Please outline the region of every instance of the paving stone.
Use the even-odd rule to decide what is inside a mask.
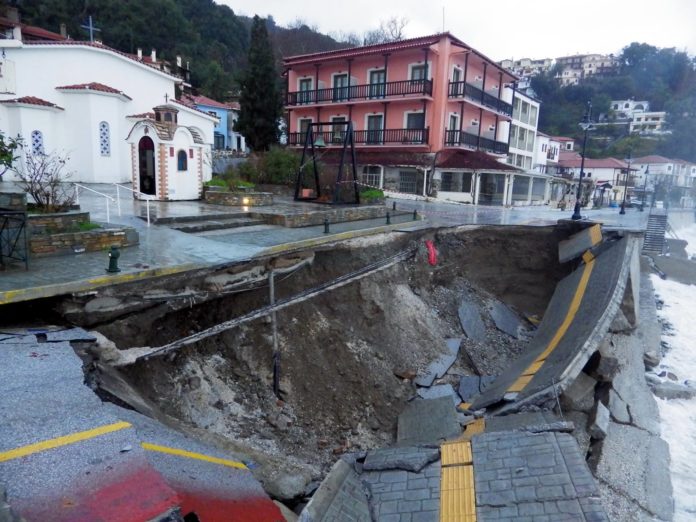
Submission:
[[[395,469],[418,472],[428,464],[439,458],[439,448],[415,447],[399,447],[397,448],[386,448],[368,452],[362,469],[366,471],[381,470],[391,470]]]
[[[480,390],[480,376],[461,376],[458,388],[458,393],[461,398],[463,402],[469,402],[469,398],[470,399],[479,394]]]
[[[534,434],[518,431],[484,433],[474,437],[472,441],[478,519],[482,521],[497,521],[508,520],[517,522],[524,520],[557,522],[563,520],[591,520],[603,516],[604,512],[598,504],[590,501],[581,503],[580,500],[597,498],[598,489],[573,437],[564,433],[548,433]],[[500,458],[501,453],[509,452],[511,456]]]
[[[425,444],[436,444],[441,441],[460,434],[461,429],[457,420],[456,409],[452,406],[452,401],[448,396],[436,399],[428,399],[413,401],[406,405],[404,410],[398,418],[397,441],[398,446],[411,446]]]
[[[461,402],[460,398],[453,388],[451,384],[439,384],[441,385],[436,385],[429,388],[419,388],[417,392],[420,397],[424,399],[434,399],[444,397],[450,397],[455,407]]]
[[[487,337],[486,334],[486,329],[481,316],[480,311],[478,306],[472,302],[464,300],[461,304],[458,310],[458,314],[463,331],[469,339],[480,342],[485,342]]]
[[[348,463],[342,460],[338,460],[300,515],[300,522],[341,521],[371,522],[372,518],[368,501],[367,493],[359,476]]]
[[[503,302],[494,302],[490,310],[490,314],[497,328],[501,331],[517,339],[520,339],[520,329],[522,328],[522,324],[518,316],[508,307]]]

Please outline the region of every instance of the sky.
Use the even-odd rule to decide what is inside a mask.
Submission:
[[[444,29],[494,60],[527,58],[555,58],[560,56],[585,53],[618,54],[623,47],[635,41],[661,47],[673,47],[696,56],[696,0],[580,0],[573,2],[561,0],[497,0],[489,2],[484,0],[351,0],[344,2],[334,2],[303,0],[215,0],[230,6],[237,14],[266,16],[270,14],[279,25],[287,25],[298,18],[326,33],[340,31],[361,33],[379,26],[380,21],[393,17],[405,17],[408,21],[405,31],[407,38],[442,32],[444,11]]]

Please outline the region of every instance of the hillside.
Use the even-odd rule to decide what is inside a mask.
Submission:
[[[177,54],[190,63],[192,84],[205,94],[215,98],[224,98],[230,90],[234,90],[236,76],[245,65],[249,41],[250,18],[236,15],[232,9],[209,0],[56,0],[16,0],[12,3],[19,7],[23,22],[58,32],[61,23],[65,23],[69,35],[76,40],[88,38],[86,31],[79,26],[91,15],[96,26],[102,30],[97,35],[105,44],[125,52],[134,53],[140,46],[146,54],[154,48],[163,59],[173,60]],[[347,46],[304,25],[293,29],[278,26],[271,17],[266,22],[279,59],[287,55],[328,50]]]
[[[560,87],[554,77],[555,71],[532,78],[532,87],[542,102],[539,123],[539,129],[552,135],[563,135],[580,138],[581,131],[578,123],[582,121],[586,102],[592,99],[593,107],[593,121],[600,113],[609,114],[610,100],[625,99],[648,100],[652,111],[668,111],[668,124],[672,134],[659,139],[630,136],[617,131],[623,127],[598,128],[590,134],[588,156],[625,156],[630,149],[634,157],[653,153],[696,162],[696,58],[673,48],[659,48],[643,43],[633,43],[623,49],[619,57],[621,64],[618,74],[611,77],[589,79],[576,86]]]

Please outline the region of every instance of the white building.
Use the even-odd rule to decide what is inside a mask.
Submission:
[[[528,171],[532,169],[534,165],[535,147],[540,102],[534,98],[522,92],[517,92],[515,95],[509,141],[509,151],[507,161],[510,164]]]
[[[132,179],[131,148],[126,140],[138,116],[168,101],[178,108],[178,125],[192,128],[202,141],[206,152],[213,142],[213,130],[217,118],[177,102],[174,90],[181,79],[135,58],[95,42],[57,41],[22,41],[21,31],[14,31],[12,39],[0,40],[2,80],[0,84],[0,130],[7,135],[24,137],[29,153],[67,153],[70,157],[66,170],[73,172],[71,181],[101,183],[127,182]],[[203,167],[203,180],[211,179],[211,166],[208,160]],[[134,190],[143,190],[135,184]]]
[[[561,146],[561,142],[555,138],[538,131],[536,141],[533,169],[541,173],[546,174],[553,170],[551,167],[557,166],[560,156]]]

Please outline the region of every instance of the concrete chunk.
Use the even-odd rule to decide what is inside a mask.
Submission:
[[[687,386],[669,382],[663,382],[652,387],[653,393],[658,397],[665,400],[678,399],[691,399],[696,397],[696,389]]]
[[[565,408],[580,411],[589,412],[592,408],[594,404],[594,392],[596,384],[596,380],[586,374],[582,371],[575,380],[563,393],[561,399],[562,403]]]
[[[367,494],[361,483],[360,478],[350,465],[342,460],[338,460],[300,515],[299,520],[303,522],[317,522],[325,520],[335,520],[344,519],[347,513],[351,513],[351,520],[370,521],[371,517]]]
[[[388,470],[399,469],[418,473],[428,464],[435,461],[439,458],[439,449],[436,447],[432,448],[426,447],[400,447],[396,448],[386,448],[368,452],[363,466],[363,470],[367,471]]]
[[[479,394],[480,390],[480,376],[461,376],[458,388],[458,393],[461,398],[463,402],[470,402],[470,399]]]
[[[74,341],[83,341],[90,342],[98,340],[94,335],[81,328],[71,328],[71,329],[49,332],[45,333],[47,342]]]
[[[434,399],[442,397],[451,397],[451,398],[455,407],[461,402],[458,395],[450,384],[443,384],[425,388],[419,388],[417,394],[424,399]]]
[[[398,418],[397,441],[398,446],[410,446],[426,444],[436,444],[446,439],[459,435],[461,431],[456,414],[456,410],[449,397],[443,397],[436,399],[411,401]]]
[[[482,320],[478,306],[471,302],[465,300],[461,304],[458,310],[459,319],[463,330],[467,337],[472,340],[482,342],[486,341],[486,331],[485,326]]]
[[[602,241],[602,236],[600,224],[596,224],[572,235],[566,240],[560,241],[558,249],[560,263],[564,263],[581,256],[585,251],[590,249],[598,244]]]
[[[609,392],[609,410],[613,419],[617,422],[625,424],[629,424],[631,420],[627,405],[615,391],[612,388]]]
[[[589,432],[592,438],[599,440],[603,440],[606,436],[608,431],[610,419],[610,414],[608,409],[601,402],[597,402],[591,421],[589,428]]]
[[[417,377],[414,382],[419,386],[427,387],[431,386],[435,379],[443,377],[447,371],[457,359],[461,339],[449,339],[445,342],[447,343],[448,353],[440,356],[435,361],[431,362],[425,372]]]
[[[499,330],[517,339],[520,337],[520,330],[522,324],[518,316],[504,304],[500,302],[495,302],[491,309],[491,317]]]

